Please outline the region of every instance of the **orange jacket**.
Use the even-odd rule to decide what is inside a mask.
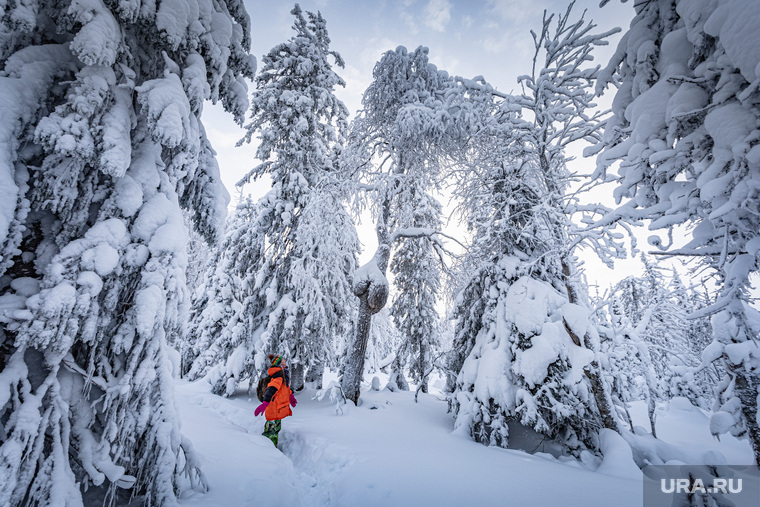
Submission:
[[[285,381],[284,374],[281,367],[277,366],[268,369],[268,375],[274,377],[269,383],[267,387],[267,392],[271,388],[277,389],[272,397],[270,402],[265,411],[265,418],[269,421],[282,419],[293,414],[290,407],[290,396],[292,392],[289,386]],[[282,374],[275,376],[279,372]]]

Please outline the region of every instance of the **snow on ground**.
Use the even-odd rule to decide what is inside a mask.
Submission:
[[[710,414],[692,405],[686,398],[676,398],[665,404],[657,404],[655,424],[659,439],[676,447],[683,453],[691,457],[691,463],[701,462],[704,455],[711,451],[722,453],[726,459],[727,464],[734,465],[740,465],[753,464],[754,460],[748,440],[739,440],[728,434],[721,435],[719,440],[712,436],[709,429],[710,421]],[[634,424],[643,428],[646,433],[650,432],[650,426],[647,414],[647,408],[645,402],[634,402],[630,409]],[[637,434],[643,431],[637,429]]]
[[[586,507],[615,505],[621,507],[642,505],[642,479],[630,476],[630,466],[602,466],[610,475],[590,470],[576,460],[558,460],[546,454],[531,455],[521,451],[490,448],[453,434],[453,422],[440,393],[431,388],[431,394],[420,394],[419,403],[414,402],[414,392],[363,391],[361,406],[343,405],[340,414],[334,402],[314,400],[315,392],[307,390],[297,394],[298,403],[293,416],[284,420],[278,450],[262,435],[264,419],[252,415],[259,401],[242,390],[227,399],[211,394],[209,385],[204,381],[177,383],[177,401],[181,415],[183,433],[193,441],[211,488],[207,494],[194,493],[181,500],[181,506],[233,507],[238,506],[337,506],[514,505]],[[709,435],[709,417],[679,400],[658,408],[657,430],[662,439],[700,455],[709,450],[722,451],[731,465],[752,463],[752,456],[748,443],[725,435],[720,443]],[[636,403],[631,410],[636,424],[646,425],[645,405]],[[627,470],[616,476],[614,470]]]

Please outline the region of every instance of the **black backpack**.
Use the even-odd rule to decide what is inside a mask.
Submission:
[[[264,402],[264,396],[270,382],[275,378],[284,377],[286,386],[289,386],[289,374],[287,369],[280,368],[280,371],[275,372],[273,376],[267,375],[261,377],[257,385],[257,397],[260,402]]]
[[[264,402],[264,395],[268,386],[272,379],[271,375],[262,376],[258,382],[256,391],[257,397],[260,402]]]

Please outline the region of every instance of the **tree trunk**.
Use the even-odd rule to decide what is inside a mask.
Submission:
[[[401,363],[401,355],[403,348],[403,346],[397,354],[392,364],[391,369],[391,374],[389,380],[389,385],[395,386],[399,390],[405,391],[409,391],[409,387],[408,383],[405,378],[403,372],[403,367]]]
[[[303,364],[299,363],[294,363],[291,368],[290,375],[290,384],[292,391],[300,391],[304,389],[304,368]]]
[[[351,346],[341,381],[343,390],[346,398],[357,404],[360,393],[360,386],[363,374],[364,364],[366,349],[371,323],[371,319],[372,313],[366,297],[361,297],[356,332],[354,339]]]
[[[315,389],[320,390],[323,388],[323,382],[324,364],[320,362],[311,366],[306,373],[306,378],[305,380],[306,384]]]
[[[601,417],[603,426],[620,433],[619,425],[613,411],[613,405],[608,391],[605,387],[601,374],[601,369],[598,361],[594,359],[584,372],[590,382],[595,401]],[[579,300],[577,290],[572,286],[571,279],[571,272],[570,267],[567,261],[563,258],[562,263],[562,268],[569,302],[573,304],[577,304]],[[568,333],[573,341],[577,346],[586,347],[572,330],[566,320],[563,317],[563,322]],[[585,343],[589,342],[588,337],[585,337]],[[595,356],[597,352],[592,350]]]
[[[387,231],[382,231],[378,228],[379,247],[370,263],[375,263],[382,278],[375,278],[369,275],[365,281],[355,282],[354,293],[360,300],[356,332],[353,342],[350,347],[348,356],[341,382],[341,386],[346,397],[357,405],[360,394],[361,381],[363,377],[365,356],[367,344],[371,327],[371,317],[385,306],[388,297],[389,289],[385,275],[390,254],[390,249]]]
[[[450,394],[455,392],[457,387],[457,380],[459,372],[462,370],[466,356],[461,350],[457,349],[457,343],[455,340],[454,347],[454,351],[450,354],[445,363],[446,368],[450,371],[447,374],[445,390],[446,393]]]
[[[612,394],[613,408],[616,402],[625,412],[626,420],[632,433],[633,431],[634,425],[627,403],[623,402],[617,394]],[[616,390],[616,393],[620,391]]]
[[[648,416],[650,423],[652,435],[655,438],[657,438],[655,425],[656,419],[656,400],[652,393],[651,388],[648,392]]]
[[[601,369],[597,361],[595,359],[591,364],[591,370],[587,369],[584,372],[590,381],[595,400],[601,417],[603,426],[620,434],[620,430],[615,417],[612,411],[612,405],[610,397],[606,390],[600,373]]]
[[[423,339],[420,344],[420,349],[418,369],[420,377],[419,381],[420,383],[420,388],[423,393],[428,393],[428,378],[426,374],[430,361],[429,345],[427,341]]]
[[[371,317],[386,305],[389,293],[388,281],[385,277],[390,257],[391,245],[391,237],[388,227],[391,211],[391,197],[396,191],[400,185],[401,180],[396,178],[384,197],[376,226],[376,231],[378,246],[373,259],[365,267],[373,263],[377,266],[376,277],[369,276],[358,284],[355,279],[353,291],[360,301],[355,337],[353,342],[350,346],[347,363],[344,367],[341,382],[341,387],[346,397],[358,405],[361,382],[363,377],[366,348],[371,327]],[[405,166],[399,153],[397,165],[393,172],[400,175],[404,173]]]
[[[756,465],[760,465],[760,429],[758,419],[758,387],[760,387],[757,376],[747,372],[742,364],[737,367],[730,367],[730,371],[735,375],[735,392],[741,403],[741,409],[745,419],[750,444],[753,450]]]

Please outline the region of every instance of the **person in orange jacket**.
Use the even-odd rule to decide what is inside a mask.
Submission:
[[[263,397],[264,401],[255,409],[254,415],[258,416],[263,413],[267,420],[262,434],[268,438],[277,446],[279,434],[281,427],[281,420],[286,417],[292,415],[291,406],[295,407],[297,403],[296,399],[289,386],[289,377],[283,356],[270,354],[271,366],[266,373],[273,379],[269,383]]]

